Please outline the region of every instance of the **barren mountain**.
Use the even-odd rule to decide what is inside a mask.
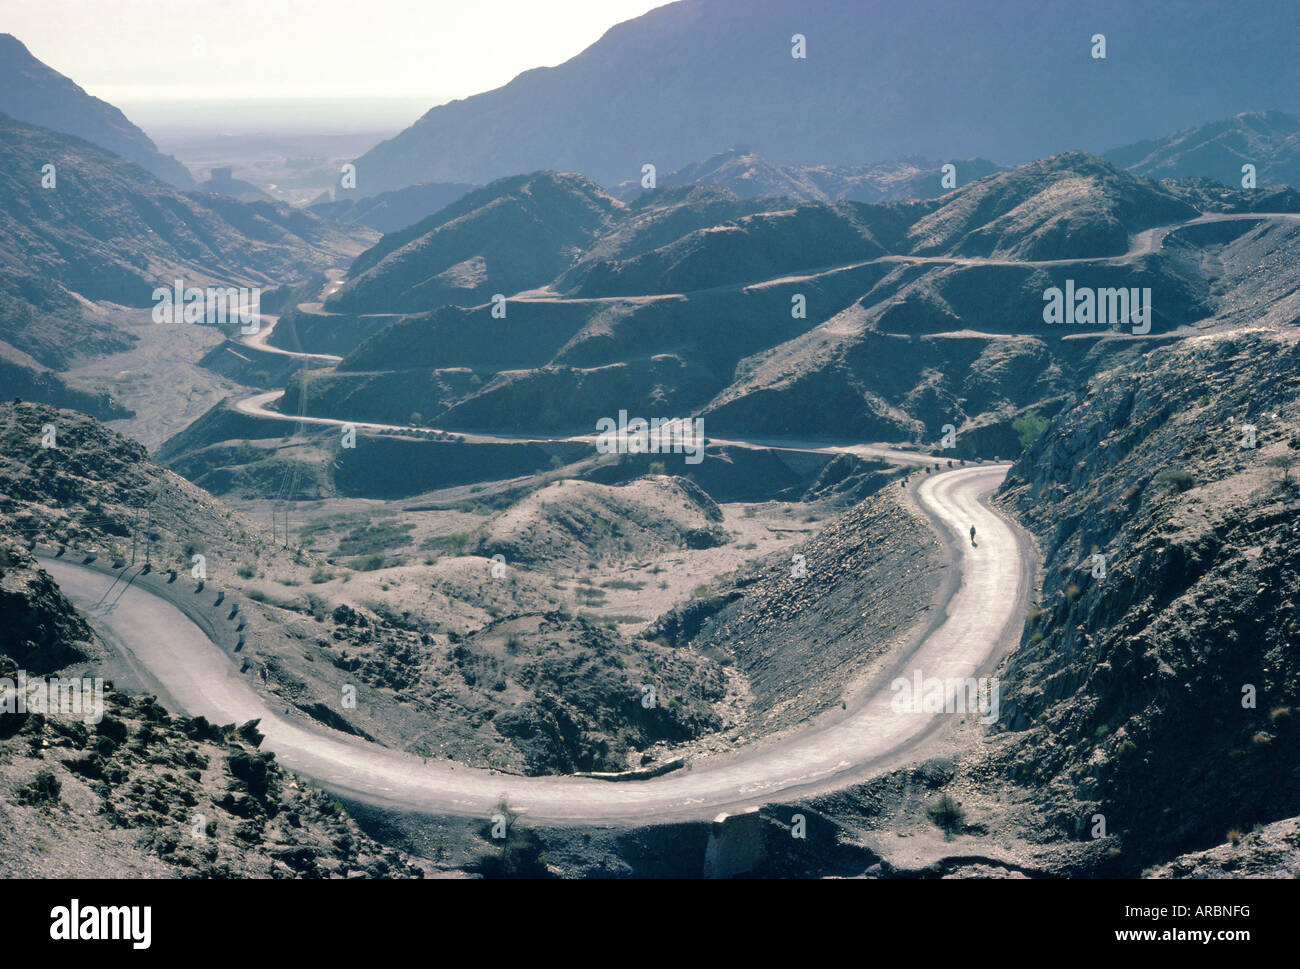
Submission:
[[[616,203],[591,182],[579,177],[542,173],[506,179],[472,192],[420,222],[388,235],[353,262],[348,285],[327,302],[328,309],[371,312],[410,312],[450,302],[476,304],[496,292],[511,293],[547,283],[570,264],[572,253],[586,248],[608,222]]]
[[[0,265],[8,276],[37,275],[91,300],[109,300],[129,306],[150,306],[154,287],[170,285],[179,276],[188,285],[266,285],[296,273],[331,264],[355,249],[349,237],[310,215],[270,202],[247,204],[217,195],[181,193],[113,154],[82,140],[1,117],[0,223],[6,241],[0,251]],[[56,165],[57,180],[51,188],[42,188],[39,172],[42,160]]]
[[[15,36],[0,33],[0,112],[20,121],[82,138],[142,167],[167,183],[182,189],[194,188],[195,181],[183,165],[171,156],[161,154],[148,136],[126,118],[118,108],[88,94],[70,79],[37,60]]]
[[[743,200],[713,186],[647,192],[627,204],[608,199],[591,220],[591,199],[607,198],[581,176],[531,176],[529,185],[565,186],[556,197],[564,225],[586,225],[586,249],[551,245],[546,272],[565,267],[549,281],[533,274],[539,250],[498,239],[491,269],[477,240],[454,245],[459,218],[503,209],[522,221],[531,208],[509,181],[488,186],[435,217],[432,232],[414,228],[364,255],[332,303],[351,310],[343,317],[298,312],[274,342],[300,350],[348,351],[336,369],[293,377],[286,401],[306,400],[309,414],[403,423],[415,412],[426,426],[518,433],[590,432],[598,418],[626,409],[651,417],[701,413],[716,434],[934,441],[946,423],[958,429],[963,454],[1006,454],[1020,446],[1010,425],[1031,407],[1052,414],[1055,399],[1112,353],[1128,352],[1117,320],[1086,328],[1045,322],[1044,293],[1055,287],[1151,289],[1150,334],[1167,334],[1229,308],[1213,280],[1218,262],[1286,235],[1285,222],[1234,220],[1163,231],[1211,211],[1217,218],[1254,211],[1261,200],[1250,192],[1183,182],[1155,183],[1076,151],[987,176],[937,199],[879,204]],[[459,295],[420,289],[429,270],[473,263],[486,271]],[[360,315],[419,301],[462,301],[397,318]],[[508,296],[502,317],[481,301],[491,292]],[[1267,200],[1286,212],[1297,200],[1276,191]],[[437,238],[439,257],[430,264],[424,250]],[[351,347],[334,338],[340,331],[354,335]]]
[[[1228,119],[1187,129],[1162,138],[1146,140],[1107,152],[1104,157],[1115,164],[1151,179],[1194,177],[1210,179],[1234,187],[1243,186],[1243,165],[1254,165],[1257,186],[1300,185],[1300,117],[1280,111],[1242,113]]]
[[[913,157],[891,162],[851,166],[776,165],[744,146],[738,146],[699,162],[695,162],[657,179],[657,189],[691,186],[714,186],[725,189],[742,198],[782,198],[825,203],[840,201],[877,202],[936,197],[950,190],[942,183],[944,163]],[[954,187],[996,172],[1000,167],[986,159],[974,158],[954,161]],[[621,182],[613,192],[620,198],[631,201],[645,192],[637,178]]]
[[[1296,109],[1282,100],[1300,89],[1300,70],[1291,54],[1293,10],[1266,0],[1199,0],[1179,6],[1178,31],[1170,31],[1168,9],[1160,4],[1105,0],[1089,4],[1086,24],[1070,5],[1007,0],[993,4],[946,0],[894,0],[866,5],[829,0],[687,0],[666,5],[610,29],[600,40],[561,65],[527,71],[503,87],[433,108],[406,130],[358,159],[359,190],[375,193],[431,181],[479,182],[538,168],[579,172],[608,186],[639,177],[646,163],[666,174],[741,143],[779,165],[848,166],[917,154],[937,158],[984,156],[1016,164],[1072,147],[1094,152],[1253,107]],[[1107,37],[1106,57],[1092,56],[1097,32]]]
[[[353,197],[351,192],[338,199],[327,193],[309,206],[309,211],[323,219],[344,224],[360,224],[383,233],[390,233],[402,230],[432,215],[479,186],[465,183],[432,183],[419,185],[368,196]]]
[[[179,192],[130,162],[78,138],[0,116],[0,341],[5,370],[13,374],[5,386],[13,394],[58,405],[78,406],[104,418],[125,413],[109,401],[94,402],[65,386],[55,373],[81,361],[130,348],[137,339],[120,325],[131,307],[150,307],[155,287],[171,289],[179,278],[185,287],[270,287],[274,282],[347,261],[360,247],[349,234],[304,212],[270,202],[246,204],[225,196]],[[53,164],[52,182],[43,183],[42,164]]]

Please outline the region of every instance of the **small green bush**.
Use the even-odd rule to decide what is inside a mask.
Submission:
[[[1016,418],[1012,423],[1012,428],[1016,433],[1022,448],[1028,448],[1042,433],[1046,429],[1048,421],[1035,411],[1029,411]]]
[[[1179,493],[1184,492],[1195,486],[1196,482],[1194,475],[1184,470],[1166,469],[1156,474],[1156,480]]]

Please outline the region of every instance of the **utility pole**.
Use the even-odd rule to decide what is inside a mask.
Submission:
[[[133,567],[135,563],[137,535],[139,528],[140,513],[141,509],[137,507],[137,514],[133,523],[132,540],[131,564]]]

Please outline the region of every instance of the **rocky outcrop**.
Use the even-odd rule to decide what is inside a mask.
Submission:
[[[97,725],[46,714],[4,715],[0,720],[16,719],[0,740],[6,767],[0,774],[0,809],[13,836],[0,841],[0,871],[45,877],[138,876],[142,872],[172,878],[242,878],[419,877],[421,873],[404,855],[365,836],[335,799],[281,771],[272,754],[258,751],[256,724],[216,726],[202,718],[171,717],[152,697],[127,697],[109,687],[102,719]],[[93,844],[93,857],[83,850]]]
[[[1300,582],[1300,501],[1293,464],[1300,464],[1300,413],[1295,410],[1300,363],[1295,333],[1217,333],[1151,353],[1101,374],[1065,408],[1010,472],[999,500],[1035,530],[1046,556],[1041,595],[1003,678],[1002,723],[1011,731],[998,758],[1008,775],[1036,790],[1065,837],[1086,838],[1098,814],[1121,839],[1130,869],[1224,840],[1225,834],[1300,812],[1300,784],[1293,763],[1300,685],[1295,591]]]
[[[944,559],[938,539],[901,490],[895,486],[866,499],[830,522],[810,541],[739,575],[658,619],[647,635],[709,655],[729,655],[746,676],[753,694],[752,723],[759,732],[796,725],[840,700],[844,689],[871,661],[904,640],[927,613],[940,580]]]

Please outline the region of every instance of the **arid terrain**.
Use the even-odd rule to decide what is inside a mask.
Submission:
[[[1215,84],[1187,58],[1223,35],[1219,5],[1197,0],[1176,36],[1149,9],[1104,0],[1114,53],[1145,37],[1141,61],[1061,39],[1079,29],[1065,9],[1018,7],[1001,28],[950,0],[881,4],[872,16],[821,0],[797,14],[781,1],[684,0],[615,25],[579,53],[484,92],[436,104],[399,132],[189,133],[183,160],[7,33],[0,40],[0,694],[0,875],[51,878],[1284,878],[1300,872],[1300,774],[1296,772],[1300,551],[1300,129],[1283,14],[1248,0]],[[99,698],[93,711],[17,702],[29,682],[57,697]]]

